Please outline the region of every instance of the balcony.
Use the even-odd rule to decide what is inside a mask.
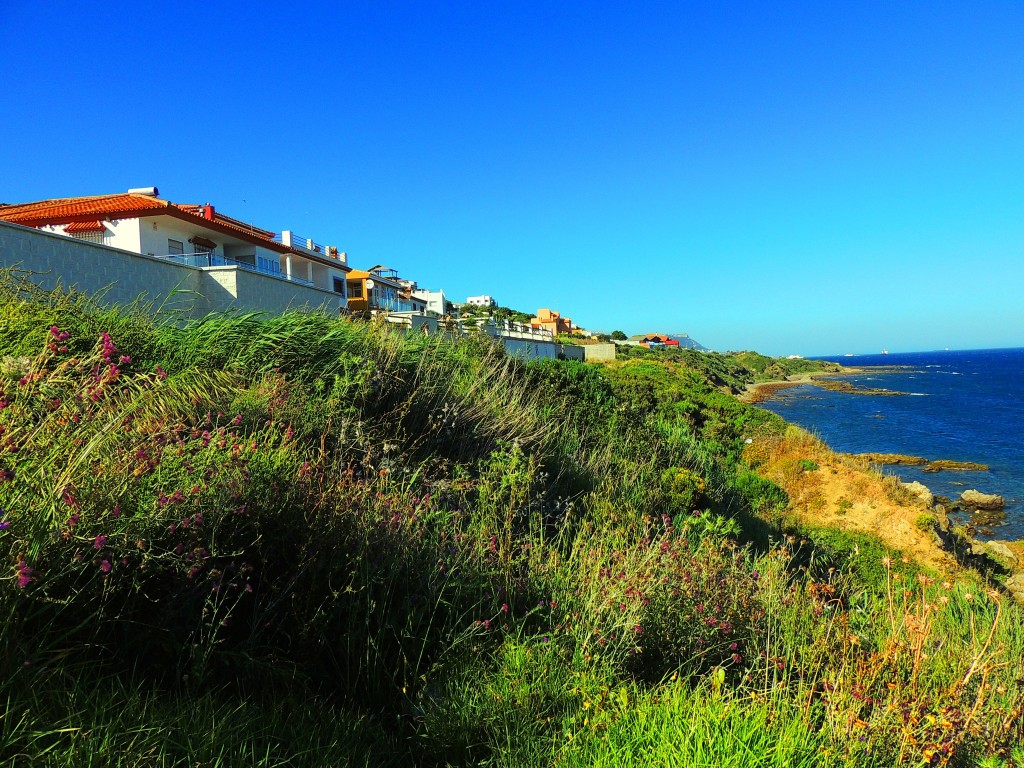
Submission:
[[[157,257],[193,267],[235,266],[244,270],[274,277],[310,287],[315,287],[313,282],[285,275],[281,272],[280,263],[276,260],[258,256],[255,265],[239,261],[209,252],[201,252],[190,254],[166,254]]]
[[[289,230],[285,230],[278,234],[273,236],[273,241],[303,253],[313,254],[339,261],[343,264],[347,263],[347,256],[344,252],[340,252],[336,247],[323,245]]]

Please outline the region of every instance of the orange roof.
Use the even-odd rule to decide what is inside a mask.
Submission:
[[[90,221],[77,221],[69,223],[65,228],[65,232],[69,234],[73,233],[96,232],[103,232],[105,229],[101,221],[96,220]]]
[[[0,208],[0,219],[15,223],[24,223],[30,225],[83,216],[90,216],[94,219],[97,214],[123,214],[157,210],[170,206],[170,202],[146,195],[125,193],[121,194],[51,199],[29,203],[8,205]]]
[[[255,227],[255,226],[227,216],[215,211],[213,221],[225,226],[256,237],[267,240],[272,240],[275,234],[274,232]],[[174,207],[197,216],[206,220],[203,212],[205,206],[186,204],[174,204]]]

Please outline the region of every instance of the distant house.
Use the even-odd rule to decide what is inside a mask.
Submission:
[[[426,311],[439,317],[447,316],[452,314],[452,306],[447,300],[443,290],[432,291],[424,289],[415,288],[411,291],[413,296],[426,302]]]
[[[491,295],[482,295],[480,296],[472,296],[467,298],[466,304],[472,306],[494,307],[498,305],[495,300]]]
[[[280,235],[219,213],[209,202],[203,205],[175,203],[159,198],[157,187],[148,187],[115,194],[49,199],[29,203],[0,205],[0,220],[126,251],[199,267],[234,266],[344,295],[345,275],[349,271],[344,254],[336,248],[323,246],[284,230]]]
[[[547,330],[555,336],[563,334],[570,334],[574,328],[570,317],[562,317],[559,313],[546,308],[542,308],[538,310],[537,315],[530,320],[530,325],[535,328]]]
[[[643,334],[631,336],[627,339],[626,343],[645,347],[649,349],[676,348],[680,348],[680,342],[676,339],[664,334],[655,334]]]

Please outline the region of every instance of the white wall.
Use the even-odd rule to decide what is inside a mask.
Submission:
[[[141,235],[141,246],[138,252],[149,255],[164,256],[169,253],[168,240],[172,239],[182,242],[185,253],[192,253],[194,246],[187,241],[197,235],[218,243],[218,247],[213,251],[219,255],[225,255],[223,245],[225,238],[220,234],[170,216],[147,216],[136,220],[140,223]]]
[[[31,272],[31,279],[48,290],[59,285],[74,287],[108,305],[126,305],[141,298],[152,305],[153,310],[193,317],[233,308],[277,314],[288,309],[316,309],[336,315],[341,297],[336,294],[235,267],[192,268],[174,261],[142,255],[0,221],[0,267],[17,267]]]
[[[443,290],[432,291],[421,289],[413,290],[413,295],[427,301],[427,312],[433,312],[442,317],[445,313],[445,308],[446,298]]]

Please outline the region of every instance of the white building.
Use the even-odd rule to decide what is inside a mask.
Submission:
[[[447,301],[443,290],[433,291],[422,289],[416,289],[412,291],[412,295],[425,301],[426,303],[426,312],[433,313],[440,317],[447,315]]]
[[[345,254],[286,230],[279,235],[217,212],[213,205],[177,204],[158,197],[158,189],[152,187],[130,190],[126,193],[53,199],[15,205],[0,205],[0,220],[144,255],[166,259],[194,267],[236,266],[242,269],[336,293],[345,304],[346,274],[350,271]]]
[[[496,307],[496,300],[491,295],[482,295],[480,296],[467,297],[466,304],[472,306]]]

